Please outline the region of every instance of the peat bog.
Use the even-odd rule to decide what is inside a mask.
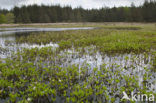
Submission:
[[[22,33],[18,34],[14,34],[0,35],[1,40],[0,51],[0,102],[23,103],[71,103],[109,103],[128,102],[128,100],[122,100],[124,90],[130,96],[132,91],[136,93],[151,95],[150,94],[156,95],[156,33],[155,24],[106,24],[99,24],[86,24],[82,27],[94,27],[99,29],[97,29],[52,31],[36,32],[30,32],[27,34]],[[149,87],[146,85],[148,84],[153,85]],[[65,24],[69,26],[71,24]],[[131,102],[135,101],[129,100]]]

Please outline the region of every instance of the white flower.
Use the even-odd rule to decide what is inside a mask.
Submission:
[[[33,87],[33,90],[37,89],[35,88],[37,87]]]
[[[27,101],[31,101],[31,98],[27,98]]]
[[[61,82],[60,78],[59,81],[60,82]]]

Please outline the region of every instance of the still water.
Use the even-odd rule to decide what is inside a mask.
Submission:
[[[29,35],[34,32],[43,32],[58,31],[73,30],[82,30],[95,29],[92,27],[80,27],[78,28],[0,28],[0,58],[7,58],[5,57],[12,54],[9,53],[14,52],[18,51],[17,50],[17,49],[26,48],[33,48],[37,47],[39,48],[51,46],[56,47],[58,47],[58,45],[53,43],[51,43],[44,45],[35,45],[37,44],[30,45],[26,43],[18,44],[14,41],[16,41],[16,37],[22,36]],[[11,41],[12,43],[7,44],[6,41]]]
[[[145,74],[150,75],[150,80],[147,82],[152,83],[153,87],[148,90],[156,92],[156,88],[155,90],[156,84],[156,73],[151,70],[152,66],[152,55],[150,54],[143,54],[145,53],[137,54],[130,53],[128,54],[117,54],[115,55],[103,54],[99,51],[93,52],[96,48],[93,46],[89,47],[86,47],[83,51],[86,53],[80,53],[82,52],[81,50],[77,51],[73,48],[66,50],[60,52],[59,56],[63,58],[58,58],[57,56],[54,58],[57,65],[61,66],[62,67],[67,67],[70,65],[79,65],[80,68],[84,66],[88,66],[88,69],[91,74],[94,68],[96,68],[100,69],[103,64],[106,68],[110,68],[111,71],[121,71],[121,75],[137,76],[140,87],[144,87],[143,86],[142,82],[144,81],[143,79]],[[20,44],[16,43],[16,37],[28,35],[31,35],[32,32],[43,32],[71,30],[84,30],[93,29],[95,28],[88,27],[85,27],[81,28],[6,28],[0,29],[0,58],[5,58],[10,57],[14,54],[11,53],[18,51],[16,50],[21,50],[24,48],[36,48],[49,47],[58,48],[59,46],[60,45],[51,42],[51,43],[44,45],[43,44],[39,45],[35,44],[31,45],[26,43],[22,43]],[[48,59],[43,62],[44,63],[48,65],[46,66],[50,66],[52,64],[50,60],[50,58]],[[124,84],[124,80],[122,82],[118,84],[117,88],[121,88]],[[112,75],[112,78],[119,77],[116,75]],[[10,44],[6,43],[6,41],[12,41]],[[109,87],[110,91],[115,87]],[[34,65],[38,65],[36,64],[34,62]],[[41,57],[36,57],[39,58]],[[115,91],[118,92],[120,91]]]

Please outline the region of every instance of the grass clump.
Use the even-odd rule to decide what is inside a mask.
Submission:
[[[69,49],[73,47],[76,48],[82,47],[83,48],[90,46],[96,46],[99,51],[109,53],[126,53],[133,52],[138,53],[148,51],[151,49],[155,49],[155,42],[156,34],[155,32],[151,32],[133,31],[119,31],[111,30],[113,31],[103,29],[100,29],[96,30],[90,30],[80,31],[82,30],[76,31],[70,31],[56,32],[52,32],[37,34],[33,34],[25,37],[21,37],[17,38],[17,42],[21,43],[22,42],[26,42],[31,44],[35,43],[38,44],[44,44],[52,42],[54,43],[58,43],[61,50],[62,49]]]

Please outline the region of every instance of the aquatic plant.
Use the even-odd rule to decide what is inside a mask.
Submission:
[[[129,96],[133,90],[136,93],[147,93],[148,95],[151,93],[155,95],[154,90],[146,87],[146,84],[152,82],[150,83],[154,84],[156,57],[155,53],[150,53],[155,51],[156,34],[153,28],[148,30],[148,26],[146,27],[138,27],[128,26],[124,27],[120,26],[104,26],[99,24],[100,29],[90,30],[86,30],[54,32],[49,32],[33,33],[29,35],[25,36],[21,36],[16,38],[17,42],[20,43],[39,44],[56,43],[60,46],[57,48],[52,47],[32,48],[21,48],[13,53],[5,59],[0,60],[0,101],[15,103],[50,103],[55,102],[76,103],[74,102],[83,103],[89,103],[94,102],[103,103],[126,102],[132,102],[134,101],[122,100],[123,92],[124,90]]]
[[[68,49],[72,48],[72,47],[76,48],[76,49],[81,47],[84,48],[92,45],[98,47],[96,48],[102,52],[111,53],[128,53],[133,52],[138,53],[148,51],[155,48],[155,44],[154,46],[156,36],[155,32],[136,31],[130,31],[118,30],[120,31],[113,30],[109,31],[111,30],[104,29],[100,28],[102,29],[88,30],[83,30],[71,31],[53,32],[49,32],[36,34],[34,33],[25,37],[26,36],[21,36],[15,40],[20,43],[24,43],[24,42],[32,44],[34,43],[41,44],[46,44],[51,42],[56,43],[58,43],[61,50]]]
[[[116,98],[122,98],[122,92],[124,91],[128,93],[131,91],[145,92],[149,90],[145,88],[142,90],[138,83],[138,75],[131,75],[123,74],[124,69],[122,69],[120,65],[114,64],[110,67],[106,67],[106,64],[101,65],[100,68],[92,68],[87,65],[82,66],[78,65],[69,65],[66,67],[62,67],[57,64],[56,61],[58,54],[57,55],[51,50],[52,48],[45,47],[41,49],[36,48],[32,49],[24,49],[24,51],[20,51],[11,58],[6,59],[5,63],[0,63],[0,71],[1,75],[0,82],[1,82],[0,87],[0,99],[5,101],[16,102],[26,102],[47,103],[56,102],[60,100],[63,102],[80,102],[78,103],[85,102],[101,102],[101,103],[105,102],[110,103],[119,100]],[[55,61],[54,64],[47,64],[46,59],[49,61]],[[144,74],[144,81],[146,78],[150,78],[150,75]],[[125,60],[129,60],[131,58],[125,58]],[[54,54],[56,58],[53,58]],[[38,60],[35,59],[37,56]],[[61,59],[63,57],[58,57]],[[53,59],[50,59],[51,56]],[[21,58],[14,58],[19,57]]]

